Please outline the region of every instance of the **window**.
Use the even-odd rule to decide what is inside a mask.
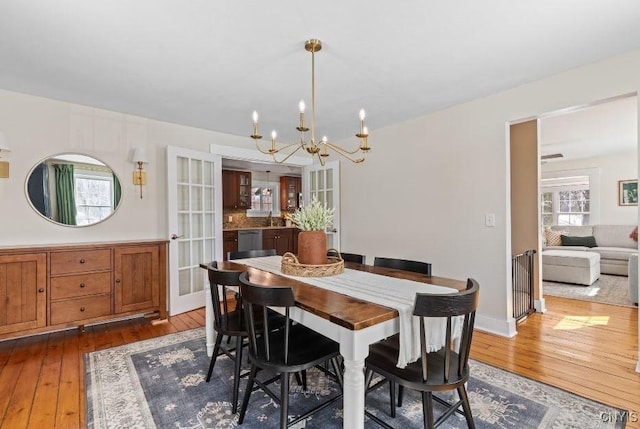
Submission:
[[[279,191],[279,183],[274,182],[258,181],[252,181],[251,196],[251,209],[247,211],[247,217],[264,217],[269,215],[270,212],[272,216],[280,216]]]
[[[590,201],[589,176],[580,176],[578,177],[571,177],[548,179],[543,179],[542,183],[541,204],[541,224],[544,226],[557,225],[588,225],[590,216]]]
[[[75,198],[77,211],[76,218],[76,225],[83,225],[92,224],[100,221],[108,216],[113,212],[114,190],[114,184],[113,175],[98,171],[82,170],[77,168],[74,175],[75,187]]]

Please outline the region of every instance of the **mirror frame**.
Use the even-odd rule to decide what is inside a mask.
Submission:
[[[87,153],[66,151],[50,155],[40,160],[29,169],[25,180],[24,189],[26,198],[30,206],[39,217],[59,226],[74,228],[82,228],[94,226],[109,220],[119,210],[122,205],[125,193],[121,177],[116,173],[112,167],[101,159]],[[45,162],[53,158],[59,157],[66,155],[73,155],[82,156],[93,159],[101,163],[106,167],[110,169],[112,173],[116,176],[121,185],[121,194],[120,199],[117,205],[109,215],[99,221],[93,223],[82,225],[71,225],[59,222],[44,215],[34,204],[29,193],[29,181],[35,169]]]

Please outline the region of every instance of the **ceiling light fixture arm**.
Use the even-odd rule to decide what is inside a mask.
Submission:
[[[320,141],[316,140],[316,128],[315,63],[315,53],[322,49],[322,44],[320,40],[316,39],[310,39],[305,42],[305,50],[311,53],[312,60],[311,65],[312,70],[311,77],[311,84],[312,88],[311,99],[311,128],[308,128],[305,123],[305,105],[302,99],[299,104],[299,124],[296,128],[300,133],[300,141],[277,149],[276,137],[278,133],[274,130],[271,135],[271,147],[267,150],[261,149],[258,141],[263,138],[259,133],[258,118],[258,114],[255,110],[253,113],[253,133],[250,137],[254,140],[258,151],[264,154],[271,155],[275,163],[282,163],[287,161],[290,157],[301,149],[303,149],[312,156],[317,156],[320,163],[324,166],[325,158],[329,156],[328,148],[336,152],[350,161],[356,163],[364,162],[366,153],[370,150],[367,140],[368,138],[368,130],[364,123],[365,113],[363,109],[360,110],[360,127],[359,132],[355,134],[360,140],[360,146],[352,151],[340,147],[328,142],[325,135]],[[294,146],[298,147],[281,160],[277,160],[275,155]],[[355,158],[350,156],[362,151],[362,158]],[[307,141],[304,134],[310,130],[310,139]]]

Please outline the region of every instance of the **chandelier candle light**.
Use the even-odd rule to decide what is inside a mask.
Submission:
[[[364,123],[365,112],[362,108],[359,113],[360,123],[359,132],[355,134],[360,140],[360,145],[354,150],[348,150],[329,142],[325,135],[320,141],[316,141],[315,98],[315,53],[321,50],[323,44],[317,39],[310,39],[305,42],[305,50],[311,53],[312,59],[311,128],[307,127],[305,123],[305,103],[303,99],[299,103],[299,123],[295,130],[300,131],[300,141],[278,148],[276,140],[277,134],[274,129],[271,134],[271,148],[263,151],[258,142],[263,137],[259,134],[258,115],[257,111],[253,111],[253,133],[250,137],[254,140],[257,148],[261,153],[271,155],[276,163],[286,162],[289,158],[301,149],[305,150],[313,156],[317,156],[320,164],[324,166],[325,160],[329,155],[328,148],[355,163],[364,162],[366,153],[370,150],[368,143],[368,130]],[[279,153],[284,154],[284,158],[278,160],[275,155]],[[310,131],[310,140],[306,139],[305,133]],[[362,153],[361,157],[357,157],[358,152]]]

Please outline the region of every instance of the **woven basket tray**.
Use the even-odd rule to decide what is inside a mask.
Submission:
[[[282,273],[289,275],[305,277],[320,277],[331,276],[343,273],[344,269],[344,262],[341,257],[337,257],[331,256],[327,257],[327,264],[321,265],[312,265],[300,264],[296,256],[293,253],[287,252],[282,257],[281,269]]]

